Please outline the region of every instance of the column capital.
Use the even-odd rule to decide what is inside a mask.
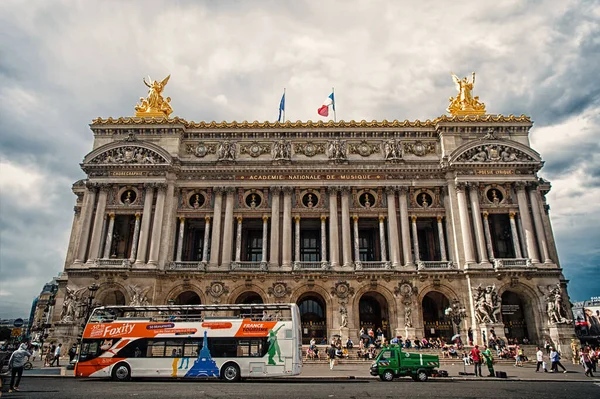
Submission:
[[[347,195],[351,192],[351,188],[348,186],[342,186],[339,188],[342,194],[343,195]]]
[[[437,216],[437,222],[440,223],[443,221],[443,216]]]
[[[482,214],[484,219],[488,219],[489,213],[486,211],[482,212]]]
[[[385,216],[381,215],[379,215],[378,218],[380,223],[381,223],[385,221]]]
[[[332,195],[336,195],[338,192],[340,188],[337,186],[328,186],[327,189],[328,194]]]
[[[464,182],[457,182],[455,186],[455,190],[458,192],[464,192],[467,186],[468,185]]]
[[[408,187],[406,186],[398,186],[400,187],[395,187],[395,188],[399,193],[404,195],[408,193]]]
[[[141,214],[140,212],[136,212],[135,215],[136,220],[139,220],[141,218]]]
[[[185,217],[183,216],[179,216],[179,220],[181,224],[182,223],[185,221]]]
[[[417,217],[416,215],[412,215],[411,218],[412,223],[416,223]]]
[[[357,215],[352,215],[352,218],[354,222],[357,222],[359,218],[359,216]]]
[[[221,193],[225,192],[225,187],[219,186],[215,187],[214,186],[213,190],[215,194],[223,194]]]
[[[205,219],[205,223],[210,223],[211,216],[207,215],[203,218]]]
[[[272,194],[276,195],[282,192],[282,187],[280,186],[271,186],[270,188],[269,186],[269,190]]]
[[[232,186],[229,186],[225,187],[224,191],[228,194],[234,194],[236,190],[236,188]]]
[[[321,222],[325,222],[327,220],[327,216],[325,215],[321,215],[320,218]]]
[[[155,183],[155,185],[156,189],[160,192],[165,192],[167,188],[167,184],[165,183],[159,182],[161,183]]]
[[[297,215],[293,215],[295,216],[293,217],[295,221],[295,222],[299,222],[301,220],[301,216]]]
[[[269,216],[265,215],[262,216],[262,221],[265,222],[267,222],[269,218]]]
[[[108,215],[112,221],[113,220],[115,219],[115,214],[114,212],[110,212]]]
[[[243,217],[241,216],[236,216],[237,223],[240,224],[242,223]]]
[[[515,212],[509,212],[509,217],[510,219],[514,219],[516,214]]]
[[[519,181],[513,183],[518,191],[524,190],[526,188],[527,184],[527,182]]]
[[[112,184],[108,183],[96,183],[98,188],[101,192],[107,192],[112,188]]]
[[[284,186],[283,185],[282,190],[285,195],[291,195],[294,191],[294,187],[288,186]]]
[[[393,186],[387,186],[389,187],[385,187],[385,192],[388,196],[390,194],[395,195],[396,191],[398,191],[397,187]]]

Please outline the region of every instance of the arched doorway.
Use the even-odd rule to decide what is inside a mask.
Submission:
[[[300,297],[297,303],[299,307],[302,329],[302,336],[303,344],[308,344],[313,337],[319,345],[323,340],[326,344],[327,342],[326,305],[324,299],[318,294],[313,292],[309,292]]]
[[[201,300],[198,294],[193,291],[184,291],[177,296],[174,301],[175,306],[176,305],[197,305],[201,304]]]
[[[444,294],[436,291],[431,291],[425,295],[422,301],[424,332],[426,338],[438,337],[442,338],[446,341],[450,340],[453,334],[453,328],[451,320],[447,319],[445,316],[445,310],[450,307],[450,302]]]
[[[236,300],[235,301],[236,304],[263,304],[264,302],[261,296],[257,293],[253,291],[247,291],[238,296]]]
[[[126,304],[125,297],[121,291],[117,290],[113,290],[105,293],[102,297],[103,298],[97,302],[101,303],[104,306],[121,306]]]
[[[519,294],[512,291],[505,291],[502,295],[501,309],[502,321],[504,325],[504,332],[506,337],[512,339],[517,339],[520,343],[526,337],[530,339],[527,326],[527,318],[525,314],[526,310],[523,305],[523,301]]]
[[[376,292],[368,292],[361,296],[359,303],[359,317],[360,327],[365,329],[365,332],[372,328],[375,333],[379,327],[381,328],[386,338],[390,339],[389,324],[389,315],[388,311],[389,307],[386,299],[380,294]]]

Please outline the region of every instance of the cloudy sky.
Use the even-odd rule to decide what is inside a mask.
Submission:
[[[432,119],[444,113],[448,97],[456,94],[449,71],[462,75],[477,71],[476,91],[491,113],[528,114],[535,122],[530,138],[547,163],[540,174],[554,184],[548,200],[564,273],[570,281],[569,292],[572,300],[583,300],[600,293],[600,21],[599,0],[423,1],[378,1],[374,0],[312,1],[65,1],[1,0],[0,9],[0,317],[27,316],[32,300],[46,282],[63,270],[75,199],[70,184],[84,176],[78,164],[91,149],[93,137],[88,125],[94,117],[132,116],[137,99],[147,92],[141,78],[149,74],[156,79],[172,74],[165,94],[171,97],[174,114],[189,120],[275,120],[283,87],[287,88],[287,118],[294,120],[320,119],[315,110],[335,86],[338,120]]]

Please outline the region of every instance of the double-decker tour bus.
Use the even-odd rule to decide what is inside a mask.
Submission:
[[[230,381],[236,381],[248,377],[267,377],[296,375],[301,372],[302,365],[300,316],[297,304],[230,304],[222,305],[111,306],[99,307],[94,310],[85,327],[75,371],[76,377],[109,377],[118,381],[128,380],[132,377],[188,378],[215,377]]]

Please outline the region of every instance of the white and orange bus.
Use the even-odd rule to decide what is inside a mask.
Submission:
[[[299,310],[296,304],[243,304],[239,305],[176,305],[154,306],[110,306],[95,308],[85,327],[75,370],[76,377],[110,377],[115,380],[124,381],[134,377],[186,378],[215,377],[230,381],[236,381],[248,377],[267,377],[296,375],[301,372],[302,364],[300,318]]]

